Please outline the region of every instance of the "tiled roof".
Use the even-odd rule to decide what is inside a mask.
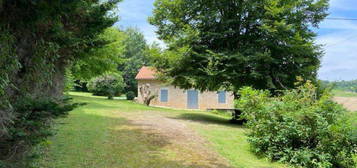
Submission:
[[[137,74],[135,79],[156,79],[155,75],[156,73],[156,72],[152,67],[148,67],[144,66],[139,70],[138,74]]]

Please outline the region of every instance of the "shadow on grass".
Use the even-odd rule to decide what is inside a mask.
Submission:
[[[34,166],[41,168],[50,167],[107,167],[140,168],[144,167],[171,168],[204,168],[208,165],[201,165],[200,161],[194,162],[189,162],[184,160],[170,159],[170,158],[180,158],[180,155],[191,155],[188,153],[177,153],[170,157],[166,157],[165,147],[170,145],[170,141],[167,137],[148,130],[142,129],[140,124],[135,124],[124,118],[116,117],[111,112],[117,109],[112,106],[90,101],[87,105],[73,111],[73,115],[61,120],[65,124],[57,125],[58,134],[51,138],[52,143],[44,152],[45,157]],[[228,168],[227,166],[218,164],[212,159],[210,167]],[[98,110],[102,109],[101,113],[92,114],[86,110]],[[214,118],[211,118],[212,122],[214,122]]]
[[[228,126],[230,127],[243,128],[242,124],[236,124],[231,122],[231,119],[226,118],[214,115],[202,113],[186,113],[182,114],[177,117],[174,118],[176,119],[187,120],[189,121],[198,122],[206,124],[214,124]]]

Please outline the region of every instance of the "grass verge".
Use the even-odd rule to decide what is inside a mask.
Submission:
[[[357,97],[357,93],[345,91],[339,90],[333,90],[332,92],[335,96],[340,97]]]
[[[176,150],[171,150],[165,147],[169,142],[161,136],[154,134],[149,134],[130,121],[145,114],[146,112],[150,111],[150,115],[160,115],[183,123],[191,129],[195,130],[198,134],[208,141],[208,147],[215,151],[228,160],[232,167],[243,168],[284,167],[286,166],[276,163],[272,163],[262,158],[257,158],[250,150],[246,135],[248,130],[241,126],[233,125],[228,122],[229,117],[206,112],[195,111],[177,110],[149,107],[123,100],[108,100],[103,97],[92,96],[86,93],[71,93],[76,102],[87,103],[87,105],[79,108],[71,112],[68,118],[59,119],[56,125],[57,135],[51,138],[42,148],[43,154],[33,166],[37,168],[75,168],[79,167],[121,168],[163,167],[168,168],[203,167],[198,159],[189,164],[172,158],[177,158],[188,153],[175,153]],[[129,120],[128,115],[131,116]]]

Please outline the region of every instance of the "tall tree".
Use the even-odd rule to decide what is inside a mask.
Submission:
[[[97,37],[99,42],[100,40],[103,44],[103,46],[90,48],[88,52],[84,53],[83,58],[77,61],[73,64],[71,69],[75,79],[78,80],[82,80],[87,81],[92,78],[99,76],[107,72],[116,72],[119,65],[124,62],[124,58],[125,46],[124,42],[127,38],[126,34],[117,28],[112,27],[107,29]]]
[[[155,65],[157,69],[170,78],[173,84],[185,88],[197,88],[201,90],[216,90],[224,88],[234,90],[246,85],[261,89],[285,89],[294,87],[294,83],[297,76],[312,80],[316,78],[322,53],[320,47],[313,42],[316,35],[311,28],[317,26],[327,16],[328,0],[213,0],[209,1],[197,0],[156,0],[153,15],[149,20],[151,24],[155,25],[158,29],[159,38],[165,41],[168,45],[168,50],[164,56],[159,56]]]
[[[119,66],[119,70],[124,73],[123,74],[124,80],[126,84],[125,92],[127,93],[127,92],[131,91],[137,93],[137,83],[135,79],[135,77],[141,67],[147,65],[149,61],[146,56],[147,44],[143,34],[137,29],[135,28],[128,28],[125,32],[127,36],[127,37],[124,43],[125,47],[124,58],[125,60],[123,64]]]
[[[56,116],[58,116],[62,108],[68,109],[67,106],[60,105],[62,97],[64,85],[64,75],[66,68],[74,62],[81,60],[90,55],[86,54],[93,48],[104,46],[103,42],[96,37],[117,21],[117,17],[110,11],[115,8],[119,0],[4,0],[0,0],[0,121],[0,167],[4,166],[2,161],[7,162],[17,158],[17,154],[24,152],[26,148],[30,147],[42,141],[49,133],[48,129],[50,121]],[[9,164],[13,167],[20,167],[13,164]]]

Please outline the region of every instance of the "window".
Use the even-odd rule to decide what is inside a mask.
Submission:
[[[160,92],[160,102],[168,102],[168,89],[161,89]]]
[[[218,103],[219,103],[223,104],[226,103],[226,91],[219,91],[218,94]]]

